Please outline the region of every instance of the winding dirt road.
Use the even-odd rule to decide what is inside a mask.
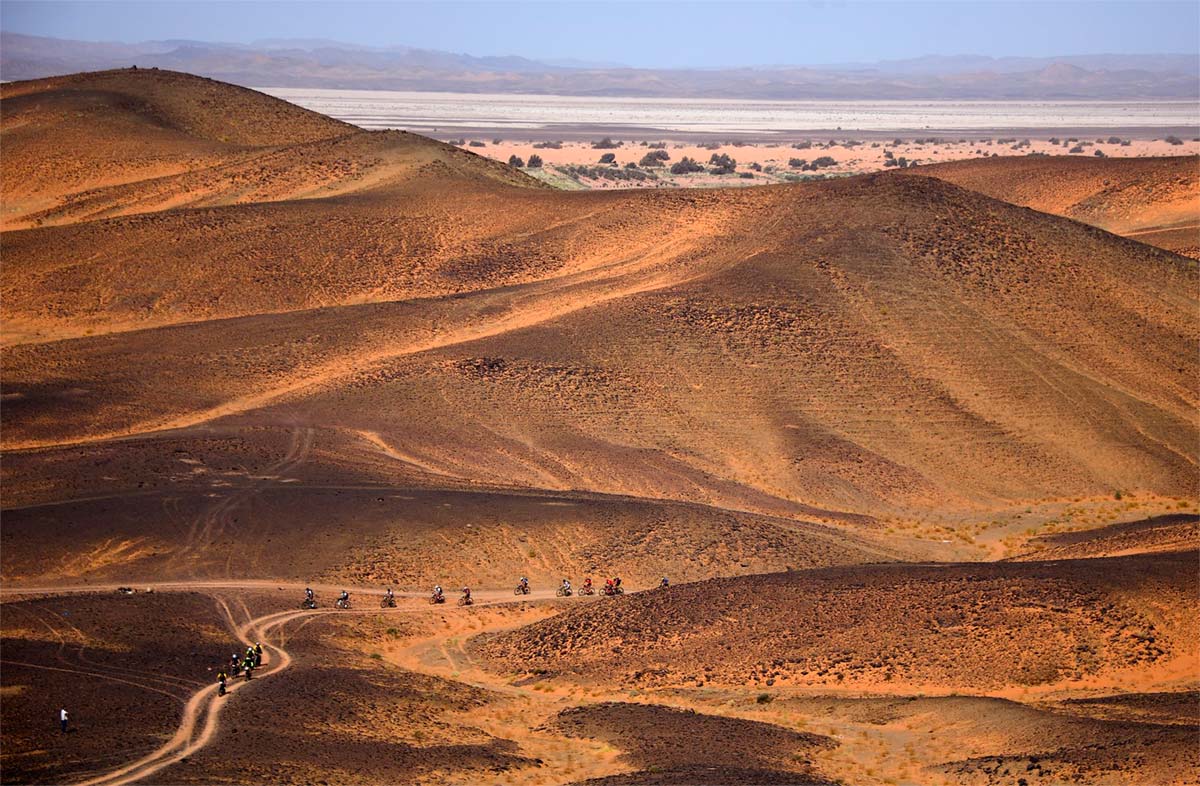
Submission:
[[[205,685],[193,693],[184,705],[178,729],[169,741],[137,760],[100,775],[78,782],[74,786],[121,786],[138,782],[191,755],[211,742],[218,729],[222,702],[254,682],[231,680],[227,688],[227,697],[219,697],[216,683]],[[368,596],[370,601],[360,601],[363,607],[344,610],[330,608],[282,610],[247,619],[239,623],[234,612],[223,598],[216,598],[231,631],[239,641],[248,646],[261,641],[264,650],[263,665],[254,680],[268,678],[287,669],[292,661],[291,655],[281,646],[272,642],[272,634],[293,620],[324,615],[375,614],[411,614],[426,608],[427,596],[417,593],[396,593],[398,598],[414,601],[396,608],[379,608],[374,599],[382,594],[377,590],[349,588],[354,596]],[[171,591],[231,589],[295,588],[297,597],[302,597],[302,585],[262,581],[197,581],[160,583],[145,586],[148,590]],[[0,589],[0,597],[7,596],[7,602],[21,597],[115,590],[120,584],[107,585],[34,587]],[[484,590],[474,594],[476,605],[497,605],[516,602],[554,599],[554,590],[536,590],[525,596],[514,596],[511,590]],[[137,682],[113,675],[112,679],[150,690],[160,690],[143,676]],[[331,592],[331,588],[322,586],[317,589]],[[98,672],[90,676],[108,677]]]

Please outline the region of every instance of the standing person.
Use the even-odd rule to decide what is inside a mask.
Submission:
[[[254,667],[257,668],[261,666],[263,649],[260,642],[256,642],[254,646]]]
[[[65,734],[68,730],[68,711],[64,708],[60,708],[60,715],[61,733]]]
[[[218,695],[222,696],[226,695],[227,690],[226,686],[227,676],[223,668],[221,669],[217,676],[219,686]]]

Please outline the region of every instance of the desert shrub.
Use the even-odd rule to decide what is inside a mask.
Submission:
[[[1056,137],[1052,137],[1048,139],[1049,144],[1056,145],[1060,144],[1060,139]]]
[[[718,150],[722,145],[718,142],[708,142],[697,145],[700,149],[709,150]]]
[[[485,147],[486,143],[482,141],[476,140],[471,140],[468,144],[468,146],[473,147]]]
[[[1120,141],[1120,145],[1126,147],[1131,146],[1131,140],[1126,139]]]
[[[727,154],[714,154],[710,157],[709,164],[713,166],[710,172],[717,175],[730,174],[734,172],[737,162]]]
[[[1082,145],[1078,145],[1078,144],[1068,150],[1068,153],[1073,154],[1079,153],[1083,153],[1084,149]]]
[[[1183,140],[1176,136],[1170,135],[1163,140],[1169,144],[1177,146],[1183,144]]]
[[[447,141],[449,145],[450,144],[456,146],[462,146],[466,145],[466,139],[461,139]]]
[[[522,159],[514,154],[510,156],[507,163],[511,166],[521,168],[519,167],[524,167],[525,163]]]
[[[670,171],[672,174],[679,175],[703,171],[703,167],[693,159],[685,156],[677,162],[671,166]]]
[[[594,141],[590,144],[593,149],[614,149],[619,147],[623,144],[619,141],[615,141],[607,136],[598,141]]]
[[[502,144],[503,140],[500,138],[495,138],[492,140],[492,144],[497,146],[501,144]]]
[[[837,162],[833,157],[827,156],[821,156],[814,160],[811,165],[815,169],[823,167],[835,166]]]
[[[656,179],[654,175],[635,168],[617,168],[606,166],[566,166],[558,169],[565,175],[579,183],[580,178],[584,178],[619,181],[643,181]]]
[[[890,150],[883,150],[883,156],[885,160],[890,160],[894,159],[894,153]]]
[[[763,169],[762,165],[756,162],[754,162],[749,165],[749,169],[756,172],[761,172]]]
[[[801,150],[811,149],[813,145],[812,141],[807,140],[803,140],[805,141],[798,142],[791,145],[792,149]]]
[[[534,154],[529,157],[527,164],[527,168],[541,168],[543,165],[543,160],[538,154]]]
[[[624,165],[626,169],[637,169],[638,165],[634,162],[630,161]]]
[[[756,703],[761,704],[767,704],[771,702],[773,698],[770,694],[766,693],[760,693],[756,698]]]
[[[1098,149],[1094,151],[1094,156],[1104,158],[1102,157],[1106,157],[1105,153],[1102,150]]]
[[[738,176],[742,179],[753,179],[755,175],[751,172],[741,172]]]
[[[643,167],[658,167],[663,165],[663,162],[669,160],[670,156],[666,150],[661,148],[656,148],[644,155],[638,164]]]
[[[807,159],[795,158],[790,158],[788,164],[790,168],[799,169],[805,167],[807,163]]]
[[[534,149],[561,149],[563,143],[560,141],[542,141],[544,142],[535,143],[533,146]]]
[[[616,157],[614,153],[604,153],[599,159],[599,163],[605,164],[609,164],[614,163]]]
[[[659,150],[665,150],[668,144],[664,141],[660,141],[658,142],[654,142],[647,145],[650,149]]]
[[[892,142],[893,146],[899,146],[905,144],[904,140],[900,138],[895,138]]]

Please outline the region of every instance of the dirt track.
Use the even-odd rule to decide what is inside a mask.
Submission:
[[[180,74],[139,70],[3,86],[4,259],[3,519],[0,543],[5,654],[3,755],[6,782],[336,783],[457,782],[590,783],[837,780],[859,784],[1036,782],[1192,782],[1196,642],[1194,549],[1196,407],[1196,262],[1098,228],[1183,238],[1195,224],[1195,162],[1062,162],[1019,158],[766,188],[570,194],[543,189],[516,170],[414,135],[362,132],[251,92]],[[594,602],[482,591],[477,609],[429,608],[422,593],[402,593],[399,609],[378,609],[378,589],[355,589],[355,611],[296,609],[305,578],[325,605],[340,587],[502,586],[519,574],[546,588],[562,577],[620,575],[635,589],[670,575],[671,589]],[[265,682],[235,683],[227,705],[201,667],[226,662],[231,641],[266,643]],[[44,725],[62,697],[81,733],[47,736]],[[1023,554],[1069,561],[974,562]]]
[[[194,692],[184,705],[179,726],[172,738],[147,755],[102,774],[78,782],[76,786],[120,786],[142,780],[159,771],[190,756],[211,742],[218,729],[222,701],[216,684],[207,684]],[[277,611],[238,621],[228,603],[218,599],[230,632],[241,642],[249,646],[257,641],[264,645],[263,670],[253,679],[264,679],[283,672],[291,665],[292,657],[284,647],[271,642],[273,633],[294,620],[332,614],[341,617],[364,613],[392,615],[412,613],[427,608],[424,604],[387,609],[369,606],[345,610],[329,609]],[[179,582],[158,584],[145,588],[151,590],[259,589],[281,587],[277,582]],[[536,590],[527,595],[517,596],[498,590],[473,592],[478,606],[552,599],[556,596],[552,590]],[[40,596],[66,592],[94,592],[119,586],[95,586],[84,588],[70,586],[29,588],[13,591],[0,590],[9,595]],[[69,669],[61,670],[98,676],[151,691],[160,690],[153,685],[157,678],[135,677],[127,678]],[[232,696],[254,683],[231,677],[226,692]],[[376,590],[355,590],[351,596],[378,596],[383,594]],[[417,593],[396,593],[401,598],[424,598]],[[296,585],[296,596],[301,597],[302,586]],[[56,668],[29,664],[20,664],[37,668]],[[322,591],[333,589],[318,586]]]

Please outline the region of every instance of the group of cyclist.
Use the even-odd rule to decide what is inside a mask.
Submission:
[[[622,581],[620,577],[605,579],[604,587],[600,590],[601,594],[608,596],[623,594]],[[569,578],[563,578],[556,592],[557,596],[571,596],[574,592]],[[391,587],[386,587],[380,606],[394,608],[396,604],[394,592]],[[317,608],[314,591],[310,588],[306,588],[302,608],[313,609]],[[441,604],[447,600],[442,586],[436,585],[431,596],[431,604]],[[461,606],[473,605],[472,590],[464,585],[458,603]],[[343,589],[336,603],[336,608],[347,609],[351,608],[349,592]],[[596,591],[591,578],[587,577],[579,590],[579,595],[594,595]],[[522,576],[516,586],[515,594],[530,594],[529,578]],[[669,578],[663,576],[658,587],[663,588],[669,587]]]
[[[261,666],[262,661],[263,649],[260,641],[251,646],[247,646],[244,654],[233,653],[231,657],[227,672],[225,667],[220,668],[217,675],[218,689],[218,695],[225,696],[227,688],[227,682],[231,676],[236,677],[243,673],[247,681],[252,678],[253,671]]]
[[[246,680],[250,680],[255,669],[261,666],[263,649],[261,643],[257,642],[252,646],[247,646],[245,654],[233,653],[227,671],[225,667],[219,669],[217,677],[219,696],[225,696],[230,674],[234,677],[244,674]],[[609,596],[623,594],[621,577],[605,579],[604,587],[600,590],[601,594]],[[317,609],[314,590],[310,587],[305,589],[305,597],[301,608]],[[380,606],[394,608],[396,604],[394,592],[391,587],[386,587]],[[474,604],[470,587],[464,586],[458,602],[461,607]],[[556,593],[560,596],[569,596],[574,593],[569,579],[564,577]],[[350,594],[343,588],[335,605],[342,609],[350,609]],[[592,580],[589,576],[584,581],[578,592],[582,595],[592,595],[596,592]],[[516,594],[527,594],[531,592],[528,577],[521,576],[516,588]],[[443,587],[436,585],[430,601],[435,604],[444,603],[446,599]],[[658,587],[663,588],[669,587],[669,579],[664,575]]]
[[[623,594],[622,581],[620,577],[614,577],[605,580],[604,587],[600,590],[601,594],[609,596]],[[564,578],[556,592],[557,596],[569,596],[573,594],[572,586],[568,578]],[[596,591],[591,578],[587,577],[578,591],[580,595],[593,595]],[[516,594],[528,594],[530,591],[527,577],[522,577],[516,588]],[[660,581],[659,588],[669,587],[669,580],[665,575]]]

